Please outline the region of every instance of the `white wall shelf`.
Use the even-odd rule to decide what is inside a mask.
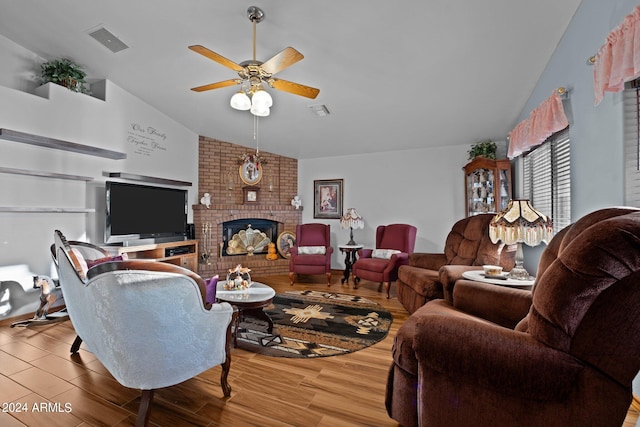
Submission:
[[[27,133],[1,128],[0,129],[0,139],[8,140],[42,147],[56,149],[83,154],[117,160],[125,159],[127,157],[126,153],[119,152],[76,143]]]
[[[132,174],[121,172],[106,172],[106,171],[102,173],[108,177],[114,178],[118,178],[130,180],[169,185],[184,186],[192,186],[192,182],[175,180],[162,178],[145,176],[141,175]]]
[[[91,181],[94,179],[92,177],[82,176],[76,175],[64,174],[52,172],[36,171],[24,169],[10,168],[4,167],[0,167],[0,173],[35,176],[49,178],[53,178],[70,180],[85,181]]]
[[[33,213],[94,213],[96,209],[90,208],[67,208],[45,207],[33,207],[21,206],[17,207],[13,206],[0,206],[0,212],[10,212]]]

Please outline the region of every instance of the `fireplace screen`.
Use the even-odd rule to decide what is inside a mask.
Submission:
[[[276,239],[278,222],[274,221],[261,219],[241,219],[223,223],[223,245],[222,256],[249,255],[268,252],[268,244]]]

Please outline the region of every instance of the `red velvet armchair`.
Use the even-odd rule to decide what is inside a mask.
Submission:
[[[385,284],[387,296],[389,298],[391,282],[397,280],[399,267],[407,263],[409,254],[414,250],[417,231],[417,227],[407,224],[378,225],[376,232],[376,249],[362,249],[358,251],[359,259],[353,264],[352,269],[354,280],[354,287],[357,288],[359,281],[363,279]]]
[[[541,256],[533,290],[528,291],[459,279],[454,287],[452,300],[433,300],[419,308],[398,330],[393,347],[393,361],[387,384],[386,404],[389,415],[403,426],[457,427],[564,426],[621,426],[632,399],[632,381],[640,368],[640,222],[640,209],[610,208],[593,212],[558,233],[551,241]]]
[[[330,286],[331,274],[331,259],[333,251],[330,241],[330,225],[319,223],[310,223],[296,225],[296,245],[290,249],[289,271],[290,285],[294,285],[294,274],[306,274],[310,275],[321,274],[326,274],[328,287]]]

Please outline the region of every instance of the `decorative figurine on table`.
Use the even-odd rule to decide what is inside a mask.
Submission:
[[[301,200],[297,194],[291,201],[291,205],[295,207],[296,210],[299,209],[302,204]]]
[[[238,264],[234,269],[229,269],[229,272],[227,276],[227,280],[223,287],[226,290],[242,290],[246,289],[250,287],[252,283],[251,278],[249,273],[251,270]]]

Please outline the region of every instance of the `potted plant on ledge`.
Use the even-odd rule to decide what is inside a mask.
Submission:
[[[496,143],[490,140],[485,140],[473,144],[468,152],[469,157],[467,158],[472,161],[476,156],[481,156],[486,158],[496,160],[496,155],[497,147]]]
[[[61,59],[54,59],[41,64],[41,77],[43,84],[50,82],[63,86],[74,92],[88,93],[88,89],[86,87],[86,73],[78,64],[68,59],[63,58]]]

